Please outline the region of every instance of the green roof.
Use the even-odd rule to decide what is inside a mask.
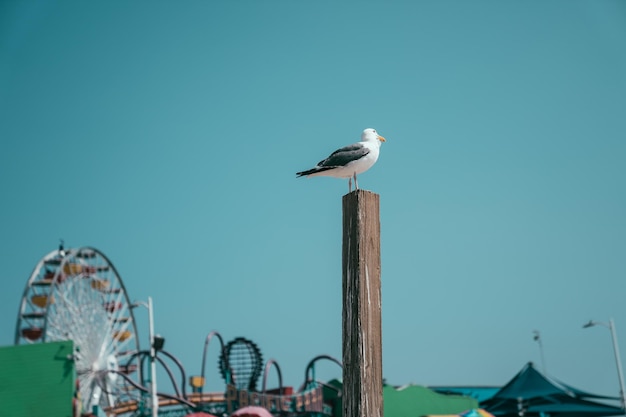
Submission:
[[[458,414],[468,410],[478,408],[478,401],[470,397],[459,395],[447,395],[437,393],[423,386],[417,385],[410,385],[398,388],[386,384],[383,388],[383,404],[385,417],[419,417],[429,415],[445,415]],[[336,398],[335,417],[341,416],[342,405],[341,402],[341,397]],[[338,380],[332,380],[327,384],[341,389],[342,383]]]
[[[458,414],[471,409],[478,408],[478,401],[469,397],[458,395],[447,395],[437,393],[423,386],[415,385],[411,385],[397,389],[391,386],[383,386],[384,414],[385,417],[418,417],[428,415],[442,415]]]

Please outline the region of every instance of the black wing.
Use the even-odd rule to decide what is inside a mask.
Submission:
[[[355,161],[367,155],[370,151],[369,149],[358,143],[346,146],[333,152],[329,157],[321,161],[316,165],[319,167],[335,167],[344,166],[351,162]]]

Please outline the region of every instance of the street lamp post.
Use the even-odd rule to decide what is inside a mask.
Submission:
[[[156,376],[156,352],[154,328],[153,305],[151,297],[148,297],[148,302],[146,303],[141,301],[133,303],[132,307],[143,306],[147,308],[149,313],[149,329],[150,351],[150,377],[151,399],[151,405],[152,417],[158,417],[158,402]]]
[[[624,386],[624,380],[621,363],[617,339],[615,327],[614,322],[612,318],[610,318],[608,324],[607,323],[590,320],[589,322],[583,325],[583,328],[587,328],[599,325],[606,327],[610,330],[612,339],[615,358],[618,375],[620,386],[620,396],[621,406],[622,410],[626,410],[626,392]]]
[[[537,341],[539,346],[542,364],[542,367],[544,375],[546,375],[546,369],[545,360],[542,342],[541,335],[539,331],[538,330],[534,330],[533,332],[534,336],[533,335],[533,340]]]

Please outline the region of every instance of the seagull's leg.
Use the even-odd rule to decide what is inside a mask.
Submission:
[[[358,190],[358,184],[356,172],[354,173],[355,189]]]
[[[352,177],[350,177],[349,180],[349,193],[351,192],[352,188]]]

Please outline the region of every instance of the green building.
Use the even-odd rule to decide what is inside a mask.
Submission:
[[[70,417],[74,416],[73,401],[75,389],[75,367],[73,357],[73,341],[68,341],[0,347],[0,416],[21,417]]]

